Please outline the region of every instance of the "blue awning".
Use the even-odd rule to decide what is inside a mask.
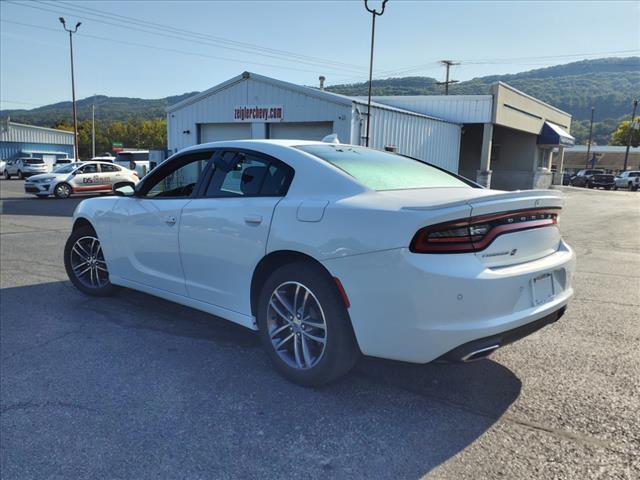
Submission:
[[[553,146],[558,147],[556,146],[570,147],[575,145],[575,138],[572,136],[561,127],[551,122],[545,121],[537,140],[537,145]]]

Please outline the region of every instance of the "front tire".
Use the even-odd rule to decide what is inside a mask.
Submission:
[[[298,262],[282,266],[272,273],[264,284],[259,296],[257,318],[262,343],[276,369],[285,377],[295,383],[306,386],[319,386],[335,380],[349,372],[357,361],[360,353],[358,349],[348,313],[343,300],[332,278],[321,268],[307,262]]]
[[[4,172],[4,176],[5,180],[10,180],[11,178],[11,176],[7,170],[5,168]]]
[[[64,199],[68,198],[71,194],[71,188],[69,184],[65,183],[61,183],[55,186],[54,193],[55,197],[59,199]]]
[[[64,262],[67,275],[76,288],[87,295],[100,297],[111,296],[118,289],[110,282],[107,266],[99,239],[91,226],[83,226],[73,231],[66,242],[64,252]]]
[[[23,180],[24,180],[24,176],[22,172],[19,170],[18,169],[17,174],[18,179]]]

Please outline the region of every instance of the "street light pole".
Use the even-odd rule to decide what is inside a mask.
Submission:
[[[637,98],[633,103],[633,110],[631,118],[631,122],[629,125],[627,142],[624,160],[624,166],[623,171],[626,171],[628,166],[628,159],[630,148],[633,132],[634,128],[633,128],[635,120],[636,112],[638,104]]]
[[[95,102],[92,105],[92,158],[96,157],[95,150]],[[95,101],[95,96],[94,95],[94,99]]]
[[[592,139],[593,128],[594,116],[594,107],[592,107],[591,110],[591,115],[590,126],[587,152],[585,160],[585,168],[589,168],[590,153],[591,149]]]
[[[79,158],[78,141],[77,112],[76,107],[75,90],[74,69],[73,46],[72,37],[74,33],[76,33],[78,28],[81,24],[81,22],[78,22],[73,30],[66,27],[65,19],[63,17],[59,17],[59,21],[63,26],[64,30],[69,33],[70,50],[71,70],[72,96],[73,115],[74,131],[74,155],[76,162]]]
[[[372,82],[372,75],[373,59],[374,49],[375,27],[376,16],[381,16],[384,12],[386,4],[388,0],[383,0],[380,12],[374,9],[369,8],[368,4],[368,0],[364,0],[366,10],[372,14],[372,22],[371,45],[370,58],[369,79],[368,92],[367,115],[366,135],[365,140],[365,146],[369,147],[369,137],[371,118],[371,104]]]

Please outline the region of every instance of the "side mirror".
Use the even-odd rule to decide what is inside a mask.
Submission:
[[[124,185],[114,189],[114,193],[116,196],[120,196],[127,197],[135,196],[136,191],[135,190],[131,185]]]

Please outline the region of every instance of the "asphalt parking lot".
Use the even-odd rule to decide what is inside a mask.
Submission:
[[[567,202],[559,223],[565,238],[577,250],[576,296],[561,321],[495,353],[489,360],[463,365],[414,365],[364,358],[345,380],[321,389],[307,389],[287,383],[270,367],[254,333],[217,318],[137,292],[123,290],[113,298],[95,299],[80,294],[66,278],[61,253],[71,225],[71,214],[80,199],[40,200],[22,194],[22,181],[0,181],[2,212],[0,224],[0,355],[0,466],[2,479],[61,478],[393,478],[481,479],[490,478],[640,478],[640,193],[623,191],[611,192],[564,188]]]

